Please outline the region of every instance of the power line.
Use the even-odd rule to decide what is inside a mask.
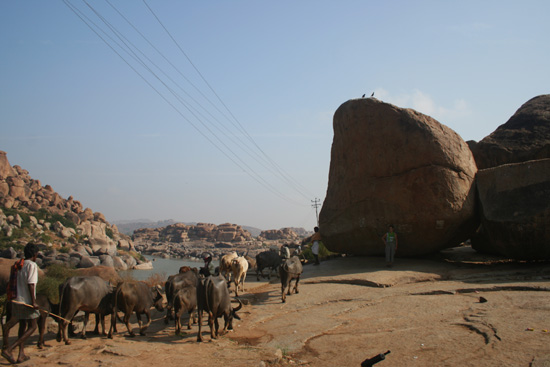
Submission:
[[[92,11],[120,41],[119,43],[106,33],[104,29],[95,23],[68,0],[64,0],[65,4],[109,47],[163,99],[185,120],[207,140],[244,172],[271,192],[284,199],[291,202],[297,203],[283,194],[247,163],[213,131],[204,123],[207,122],[217,129],[224,137],[273,174],[284,181],[297,192],[304,196],[304,192],[277,166],[273,160],[266,155],[241,125],[190,59],[160,20],[144,0],[145,5],[186,58],[204,82],[238,124],[238,127],[224,114],[218,109],[213,102],[177,68],[127,18],[107,0],[106,1],[136,32],[196,90],[221,114],[239,131],[251,141],[263,155],[262,159],[246,144],[240,139],[239,134],[233,135],[229,129],[222,123],[206,108],[196,100],[158,65],[125,36],[110,22],[85,0],[82,0]],[[203,131],[157,88],[122,55],[116,50],[114,44],[156,79],[194,118],[206,131]],[[182,91],[197,105],[218,123],[218,127],[214,124],[190,103],[186,101],[155,72],[147,65],[151,65],[173,84]],[[265,160],[273,166],[275,170],[270,169],[261,161]],[[215,143],[209,136],[217,140],[219,144]]]
[[[159,18],[149,6],[145,0],[143,0],[144,3],[149,10],[177,47],[186,58],[203,81],[224,107],[236,123],[237,123],[238,127],[229,120],[234,126],[240,129],[249,140],[266,158],[291,186],[303,196],[306,198],[309,197],[301,191],[307,191],[307,189],[291,177],[265,153],[250,135],[238,120],[205,78],[179,44]]]
[[[245,173],[247,174],[266,189],[282,199],[293,203],[297,205],[301,204],[286,196],[277,189],[245,162],[229,147],[193,113],[177,94],[148,67],[131,49],[125,41],[121,39],[120,33],[85,0],[84,3],[103,21],[128,49],[127,51],[117,42],[103,31],[99,26],[92,21],[76,7],[72,6],[68,0],[64,0],[71,10],[99,37],[135,72],[162,98],[183,118],[208,141]],[[90,25],[90,23],[100,30],[108,38],[138,62],[148,71],[195,116],[201,125],[229,151],[233,156],[233,158],[217,144],[186,116],[156,88],[135,68],[103,37]]]

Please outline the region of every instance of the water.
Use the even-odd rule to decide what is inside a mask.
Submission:
[[[148,260],[152,261],[153,269],[149,270],[132,270],[120,271],[119,275],[124,278],[130,276],[137,280],[146,280],[151,276],[157,274],[161,275],[165,279],[170,275],[177,274],[181,266],[186,266],[199,268],[204,266],[204,261],[195,261],[187,259],[179,259],[163,258],[146,255],[143,256]],[[211,261],[216,268],[218,265],[218,261],[216,260]]]

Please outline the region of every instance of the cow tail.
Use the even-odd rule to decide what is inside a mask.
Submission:
[[[63,298],[65,291],[66,288],[68,284],[68,283],[67,279],[63,284],[63,286],[61,290],[61,294],[59,296],[59,316],[64,317],[67,315],[63,315],[63,307],[62,309]],[[62,319],[61,321],[63,321]]]
[[[120,318],[118,314],[118,296],[121,291],[121,287],[119,286],[117,286],[114,297],[115,297],[114,304],[113,312],[115,313],[115,316],[121,324],[125,322],[121,319]]]
[[[210,278],[206,278],[205,283],[205,288],[204,286],[205,292],[205,302],[208,312],[212,312],[211,311],[208,298],[208,292],[209,294],[207,287],[209,287],[211,284],[212,283],[207,280]]]

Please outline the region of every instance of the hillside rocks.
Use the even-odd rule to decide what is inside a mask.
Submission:
[[[207,252],[217,257],[230,251],[238,251],[239,253],[254,252],[261,247],[261,243],[254,240],[250,234],[239,225],[227,223],[219,225],[208,223],[198,223],[194,226],[181,223],[176,223],[160,228],[142,228],[134,231],[132,238],[136,250],[149,255],[167,258],[178,258],[201,259],[203,254]]]
[[[249,232],[238,225],[226,223],[219,225],[207,223],[199,223],[195,225],[189,225],[181,223],[177,223],[159,228],[142,228],[134,231],[133,242],[136,250],[148,255],[167,258],[184,258],[201,260],[204,254],[208,253],[217,258],[229,252],[237,251],[240,255],[247,253],[253,257],[258,253],[273,247],[278,248],[284,244],[289,245],[299,241],[303,236],[298,235],[295,230],[308,234],[303,228],[285,228],[278,230],[272,230],[262,231],[258,238],[253,238]]]
[[[550,94],[535,97],[523,104],[507,122],[497,128],[494,132],[477,143],[471,140],[468,143],[474,155],[478,168],[483,169],[511,163],[515,163],[546,158],[550,158]]]
[[[475,187],[474,180],[477,169],[468,145],[453,131],[430,117],[409,109],[402,109],[372,98],[347,101],[338,108],[334,116],[334,133],[327,193],[320,215],[320,227],[324,243],[331,251],[361,255],[383,254],[384,247],[381,238],[389,224],[393,224],[399,234],[399,254],[405,256],[426,254],[445,248],[455,246],[467,239],[477,226],[475,214]]]
[[[221,242],[237,242],[250,241],[252,237],[249,232],[245,230],[239,225],[227,223],[218,225],[207,223],[199,223],[195,225],[188,225],[181,223],[177,223],[160,228],[144,228],[134,231],[133,237],[133,241],[137,242],[152,241],[158,241],[180,243],[192,241]]]
[[[132,260],[113,261],[118,255],[118,250],[133,251],[134,247],[130,237],[119,233],[117,227],[109,224],[102,213],[94,212],[88,208],[83,208],[82,204],[71,196],[65,200],[48,185],[42,186],[39,180],[32,179],[27,171],[18,166],[10,166],[5,152],[0,151],[0,208],[0,228],[3,236],[9,238],[17,232],[20,244],[25,244],[30,241],[42,243],[49,248],[41,258],[41,265],[62,264],[83,268],[99,264],[124,270]],[[2,256],[12,258],[17,255],[13,249],[3,251]],[[61,249],[65,252],[56,252]]]
[[[473,240],[472,247],[478,251],[502,255],[516,259],[533,260],[545,260],[550,258],[550,159],[544,159],[535,161],[504,165],[479,171],[477,177],[477,185],[479,194],[482,229],[482,233]]]
[[[118,241],[122,241],[126,244],[130,243],[130,238],[119,233],[117,228],[109,224],[102,213],[94,212],[88,208],[83,208],[82,204],[71,196],[65,200],[48,185],[42,186],[39,180],[32,179],[27,171],[16,165],[11,168],[5,152],[0,152],[0,206],[8,209],[21,210],[30,214],[31,224],[36,230],[50,230],[61,239],[69,241],[77,236],[87,238],[94,251],[101,249],[106,252],[113,254],[116,250]],[[57,215],[75,224],[75,228],[69,228],[63,225],[59,220],[51,222],[37,219],[33,213],[40,211],[46,212],[53,216]],[[0,214],[0,227],[7,233],[15,227],[21,227],[21,221],[16,218],[10,219]]]
[[[293,229],[289,228],[283,228],[278,230],[275,229],[271,230],[266,230],[262,231],[258,237],[259,240],[280,240],[297,241],[304,236],[296,233]]]

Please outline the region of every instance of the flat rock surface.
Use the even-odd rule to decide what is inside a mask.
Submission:
[[[40,350],[36,348],[36,336],[32,337],[26,352],[32,358],[21,365],[67,366],[278,366],[283,365],[312,366],[359,366],[363,360],[387,351],[392,351],[376,366],[529,366],[538,367],[550,365],[550,264],[514,262],[477,255],[468,247],[448,250],[431,259],[397,259],[394,268],[387,268],[382,257],[356,257],[338,258],[322,262],[320,266],[306,265],[298,293],[289,296],[286,303],[281,303],[281,287],[276,278],[259,282],[249,273],[242,298],[246,304],[239,313],[242,319],[234,321],[235,331],[211,341],[207,325],[203,329],[204,343],[196,343],[197,326],[179,336],[175,335],[173,322],[165,326],[161,313],[153,311],[153,321],[146,335],[129,338],[124,326],[118,323],[118,332],[112,340],[92,335],[86,340],[75,338],[69,346],[56,342],[54,333],[48,333],[46,339],[50,347]],[[132,317],[133,326],[137,332],[137,321]],[[0,364],[7,365],[7,360],[1,360]]]

